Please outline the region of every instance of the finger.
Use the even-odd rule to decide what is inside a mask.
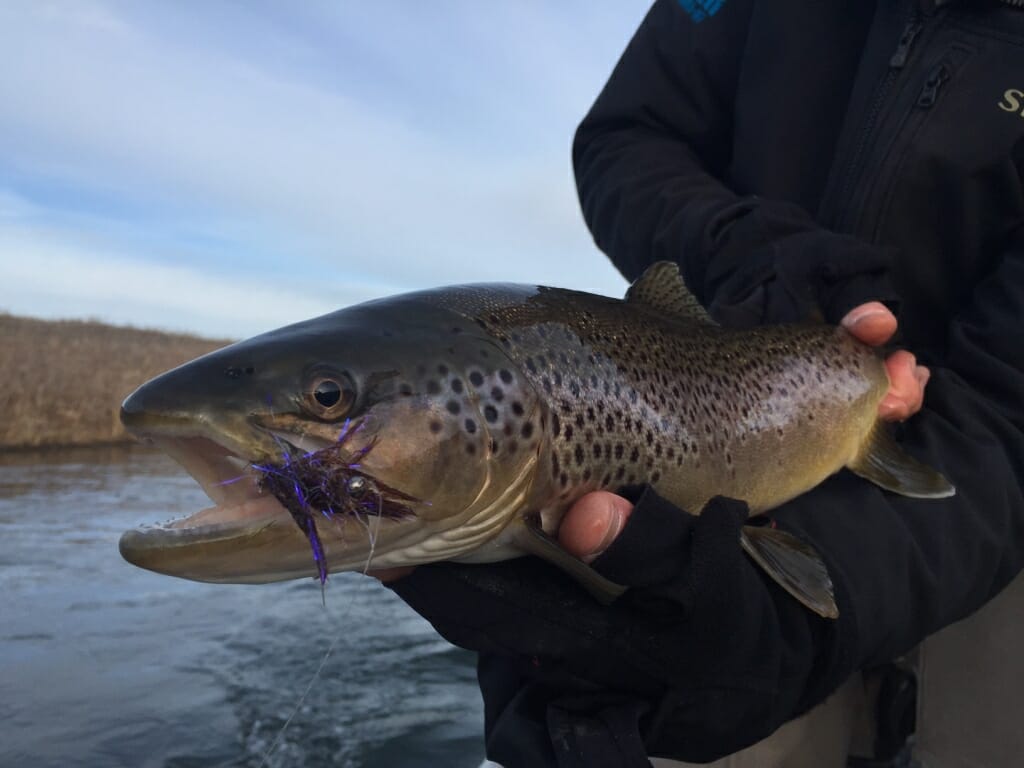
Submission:
[[[907,351],[899,351],[889,356],[885,363],[890,382],[890,389],[879,405],[879,414],[883,419],[891,421],[903,421],[919,411],[923,403],[924,392],[930,373],[926,367],[917,365],[915,357]]]
[[[843,327],[862,342],[873,346],[877,346],[885,343],[894,335],[897,327],[897,321],[893,313],[880,302],[874,301],[859,306],[850,311],[840,322]]]
[[[633,509],[633,505],[626,499],[606,491],[598,491],[586,495],[576,502],[567,513],[560,526],[559,533],[559,543],[565,550],[587,562],[591,561],[604,552],[621,531]]]

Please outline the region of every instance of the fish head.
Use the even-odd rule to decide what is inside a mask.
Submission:
[[[128,531],[120,541],[124,558],[146,569],[200,581],[258,583],[319,575],[322,581],[330,571],[392,567],[455,558],[484,545],[502,530],[526,502],[540,447],[540,402],[534,390],[503,351],[500,341],[458,314],[412,294],[353,307],[274,331],[211,353],[147,382],[125,400],[120,417],[130,432],[166,451],[199,482],[215,506],[171,523]]]

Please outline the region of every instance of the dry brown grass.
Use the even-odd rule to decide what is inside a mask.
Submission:
[[[123,327],[85,321],[44,321],[0,313],[0,450],[26,446],[40,447],[121,442],[129,439],[120,425],[118,414],[121,401],[140,384],[159,373],[230,342]]]

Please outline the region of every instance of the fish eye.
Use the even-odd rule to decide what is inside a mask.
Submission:
[[[334,406],[341,400],[342,394],[341,386],[338,382],[331,380],[325,380],[320,382],[314,391],[313,396],[319,404],[325,408],[330,408]]]
[[[306,391],[304,403],[308,411],[318,418],[329,421],[341,418],[347,415],[355,400],[355,388],[346,375],[334,373],[321,374],[313,376]]]

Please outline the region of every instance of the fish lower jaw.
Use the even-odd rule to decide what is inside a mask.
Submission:
[[[290,514],[275,497],[262,491],[249,461],[215,441],[204,437],[155,435],[147,438],[182,466],[202,488],[213,504],[188,516],[163,523],[144,526],[128,532],[122,538],[122,554],[132,563],[137,551],[158,549],[162,547],[178,547],[208,539],[222,539],[232,535],[243,535],[266,524],[284,522],[293,525]]]

